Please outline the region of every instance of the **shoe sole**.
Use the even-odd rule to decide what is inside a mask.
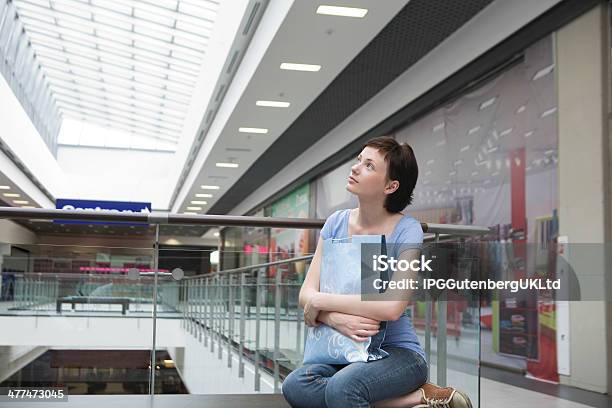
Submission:
[[[454,391],[458,394],[466,401],[468,408],[473,408],[473,406],[469,397],[463,392],[456,390]]]

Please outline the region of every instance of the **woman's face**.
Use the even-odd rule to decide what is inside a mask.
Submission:
[[[383,156],[377,149],[370,147],[365,147],[355,160],[348,178],[346,187],[348,191],[361,197],[378,196],[382,197],[395,191],[400,184],[396,181],[387,181],[387,164]]]

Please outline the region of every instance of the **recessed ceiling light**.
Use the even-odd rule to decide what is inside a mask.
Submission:
[[[200,205],[206,205],[207,203],[206,201],[194,200],[190,202],[191,204]]]
[[[202,209],[202,207],[196,206],[192,206],[185,208],[189,211],[201,211]]]
[[[255,102],[257,106],[265,107],[269,107],[286,108],[290,106],[290,102],[278,101],[259,100]]]
[[[367,14],[368,10],[363,8],[348,7],[334,6],[324,5],[320,5],[317,9],[317,14],[336,16],[345,17],[350,17],[363,18]]]
[[[219,232],[215,232],[214,231],[213,236],[218,237],[219,237],[220,233],[219,235]]]
[[[235,168],[239,167],[238,163],[216,162],[216,167],[225,168]]]
[[[200,198],[210,198],[214,196],[212,194],[204,193],[197,193],[196,192],[195,197]]]
[[[268,129],[262,128],[241,127],[240,127],[238,132],[245,133],[263,134],[267,134],[268,133]]]
[[[187,211],[188,212],[183,212],[183,214],[188,215],[199,215],[195,212],[191,212]]]
[[[201,185],[201,188],[207,190],[219,190],[220,188],[220,186],[214,185]]]
[[[16,193],[4,193],[3,195],[6,197],[10,197],[15,198],[21,197],[20,194]]]
[[[23,205],[22,208],[36,208],[33,206],[27,205]]]
[[[29,201],[25,200],[13,200],[13,203],[18,204],[29,204]]]
[[[0,190],[10,190],[10,186],[2,185],[0,185]]]
[[[281,63],[280,68],[280,69],[287,70],[304,71],[313,72],[317,72],[321,69],[321,65],[311,64],[289,63]]]

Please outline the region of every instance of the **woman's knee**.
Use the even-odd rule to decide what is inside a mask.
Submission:
[[[357,406],[361,403],[368,401],[368,395],[367,388],[361,384],[358,380],[349,378],[348,376],[334,375],[328,382],[325,391],[325,399],[327,407],[338,407]]]
[[[301,389],[300,380],[299,376],[303,375],[298,369],[291,372],[284,380],[281,386],[282,393],[289,403],[293,406],[297,402],[296,399],[299,398],[296,394]]]

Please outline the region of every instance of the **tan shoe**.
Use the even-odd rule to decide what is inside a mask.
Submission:
[[[425,383],[420,389],[422,396],[422,404],[418,405],[412,408],[472,408],[472,404],[468,396],[464,393],[451,387],[440,387],[431,383]]]

